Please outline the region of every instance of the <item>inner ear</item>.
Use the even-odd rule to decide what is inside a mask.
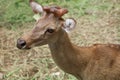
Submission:
[[[63,24],[63,28],[66,32],[70,32],[71,31],[75,28],[76,24],[76,21],[72,18],[68,18],[70,19],[66,19]]]
[[[33,0],[29,0],[31,1],[29,2],[32,9],[34,13],[43,13],[44,11],[43,12],[43,7],[39,4]]]

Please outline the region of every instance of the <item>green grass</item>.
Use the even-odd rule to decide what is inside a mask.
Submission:
[[[21,27],[24,23],[28,22],[32,22],[34,21],[32,17],[33,15],[33,13],[29,5],[29,1],[27,0],[0,0],[0,26],[5,26],[10,29],[12,28],[13,29],[17,27]],[[35,0],[45,6],[48,5],[58,5],[63,7],[68,8],[69,12],[69,14],[67,15],[79,18],[82,16],[87,15],[91,15],[92,12],[96,12],[101,10],[104,11],[109,11],[112,7],[113,6],[109,0],[108,1],[106,0],[61,0],[63,1],[59,0]],[[94,15],[93,13],[93,17],[96,17],[95,13]]]

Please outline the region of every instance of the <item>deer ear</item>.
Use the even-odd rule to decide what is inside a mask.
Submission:
[[[33,0],[30,0],[30,5],[34,13],[43,13],[43,7]]]
[[[74,29],[76,25],[76,21],[74,19],[70,18],[71,19],[66,19],[64,22],[63,27],[65,31],[69,33],[70,31]]]

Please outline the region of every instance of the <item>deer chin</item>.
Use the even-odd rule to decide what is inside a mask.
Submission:
[[[30,46],[26,46],[26,45],[22,48],[20,49],[27,50],[31,49],[31,47]]]

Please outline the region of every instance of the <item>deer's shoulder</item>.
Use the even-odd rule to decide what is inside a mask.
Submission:
[[[97,48],[95,49],[100,48],[111,49],[120,50],[120,44],[93,44],[93,47]]]

